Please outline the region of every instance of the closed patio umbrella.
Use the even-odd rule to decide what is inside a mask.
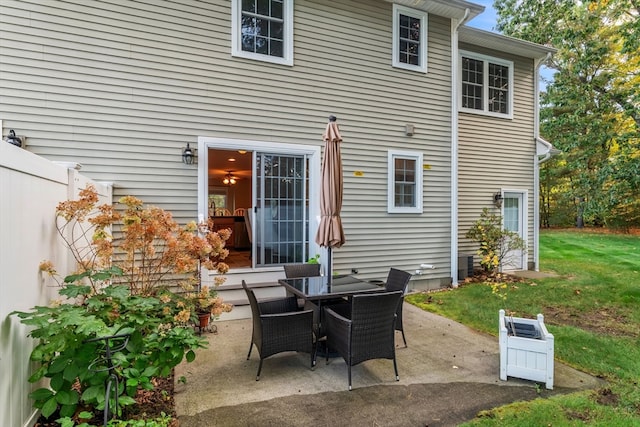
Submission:
[[[336,120],[336,116],[331,115],[323,137],[325,144],[325,149],[321,173],[320,210],[321,216],[315,242],[328,249],[328,277],[330,282],[333,272],[332,249],[341,247],[345,242],[345,238],[340,216],[343,194],[343,185],[342,164],[340,150],[340,144],[342,140]]]

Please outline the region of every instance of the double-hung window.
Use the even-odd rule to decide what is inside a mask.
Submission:
[[[502,117],[511,118],[513,113],[513,62],[469,52],[461,52],[460,59],[460,68],[461,84],[460,88],[461,100],[460,107],[462,111],[480,113]]]
[[[423,161],[423,156],[422,152],[389,150],[388,155],[388,213],[422,213],[423,185],[422,165]]]
[[[392,66],[422,72],[427,72],[427,13],[393,4],[393,57]]]
[[[232,0],[232,55],[235,56],[293,66],[293,0]]]

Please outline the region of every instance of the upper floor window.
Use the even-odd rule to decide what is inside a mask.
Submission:
[[[427,14],[423,12],[393,4],[393,66],[406,69],[423,72],[427,72]]]
[[[287,65],[293,65],[293,0],[232,0],[232,55],[247,58]]]
[[[422,152],[389,150],[388,155],[388,213],[422,213],[423,186],[422,169],[423,157]]]
[[[484,113],[504,117],[512,117],[513,93],[513,62],[468,52],[461,52],[460,62],[461,72],[461,86],[460,90],[461,98],[461,110]]]

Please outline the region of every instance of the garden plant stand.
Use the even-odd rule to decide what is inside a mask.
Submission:
[[[114,369],[122,363],[112,359],[113,354],[124,350],[129,342],[130,334],[115,335],[95,338],[84,341],[85,343],[102,342],[104,346],[99,351],[100,353],[89,366],[89,370],[96,372],[108,372],[108,376],[105,381],[105,405],[103,413],[103,426],[107,426],[110,418],[118,412],[118,399],[120,391],[119,381],[119,377]]]
[[[545,383],[546,389],[553,389],[554,373],[554,336],[547,331],[542,314],[538,314],[536,319],[530,319],[506,316],[504,310],[499,310],[500,379],[506,381],[508,376]]]

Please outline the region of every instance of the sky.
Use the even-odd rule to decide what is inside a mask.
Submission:
[[[495,30],[497,19],[496,11],[493,8],[493,0],[469,0],[473,3],[485,6],[485,11],[478,16],[474,18],[470,21],[466,23],[466,25],[472,27],[481,29],[493,32],[498,32]]]
[[[485,7],[485,11],[468,22],[464,25],[496,33],[499,33],[496,29],[497,21],[497,15],[495,10],[493,7],[493,0],[468,0],[473,3],[481,5]],[[553,71],[542,65],[541,70],[541,75],[545,80],[553,80]],[[546,90],[546,82],[542,79],[540,82],[540,90]]]

